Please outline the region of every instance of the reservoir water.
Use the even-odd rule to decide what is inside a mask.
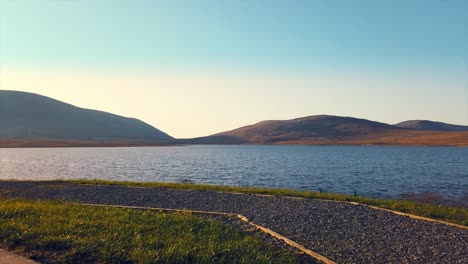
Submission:
[[[216,146],[199,146],[147,147],[133,148],[56,148],[0,149],[0,179],[42,180],[59,179],[97,179],[116,180],[178,182],[242,186],[275,187],[354,194],[372,197],[400,197],[406,194],[434,193],[454,201],[461,201],[465,206],[468,199],[468,148],[440,147],[358,146]]]

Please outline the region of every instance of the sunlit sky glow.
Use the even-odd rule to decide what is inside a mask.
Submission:
[[[0,0],[0,89],[29,91],[49,96],[81,107],[97,109],[140,119],[176,137],[203,136],[268,119],[285,119],[318,114],[328,114],[352,116],[393,123],[409,119],[428,119],[468,125],[468,0],[433,1],[429,0],[391,1],[368,0],[346,1],[339,0],[307,1],[233,1],[81,0]]]

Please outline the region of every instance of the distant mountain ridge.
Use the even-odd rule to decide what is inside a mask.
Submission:
[[[129,141],[168,142],[174,140],[171,136],[135,118],[129,118],[101,111],[81,108],[44,96],[36,94],[16,91],[0,90],[0,138],[5,139],[16,139],[20,138],[33,139],[108,141],[122,140]]]
[[[433,146],[468,146],[468,126],[453,125],[440,122],[421,120],[411,120],[392,125],[360,118],[326,115],[317,115],[285,120],[269,120],[204,137],[188,139],[175,139],[163,132],[137,119],[124,117],[101,111],[80,108],[51,98],[35,94],[23,92],[0,90],[0,147],[66,147],[89,146],[151,146],[163,144],[284,144],[311,145],[410,145]]]
[[[440,122],[433,121],[427,120],[409,120],[396,124],[395,126],[408,129],[427,131],[468,131],[468,126],[457,125]]]

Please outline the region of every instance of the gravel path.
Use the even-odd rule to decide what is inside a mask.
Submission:
[[[88,203],[112,204],[212,211],[243,214],[254,222],[269,228],[339,263],[468,263],[468,230],[437,223],[418,220],[384,211],[372,209],[365,206],[340,202],[240,194],[168,189],[142,188],[133,188],[117,186],[96,186],[65,183],[35,182],[0,182],[0,197],[21,197],[39,199],[54,199],[59,198]]]

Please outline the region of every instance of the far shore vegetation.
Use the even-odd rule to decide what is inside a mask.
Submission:
[[[144,210],[84,206],[61,201],[34,201],[0,198],[0,248],[8,249],[42,263],[248,263],[299,263],[298,255],[275,247],[260,239],[211,219],[206,219],[185,213],[166,213]]]
[[[179,189],[202,190],[225,192],[244,193],[282,196],[299,197],[313,199],[319,199],[339,201],[353,202],[416,215],[420,216],[449,222],[466,226],[468,226],[468,208],[452,207],[440,205],[423,203],[402,199],[381,199],[341,194],[310,191],[304,191],[285,189],[246,187],[225,186],[202,184],[173,183],[157,182],[143,182],[121,181],[95,180],[64,180],[61,182],[68,182],[80,184],[107,185],[114,185],[155,188],[170,188]]]

